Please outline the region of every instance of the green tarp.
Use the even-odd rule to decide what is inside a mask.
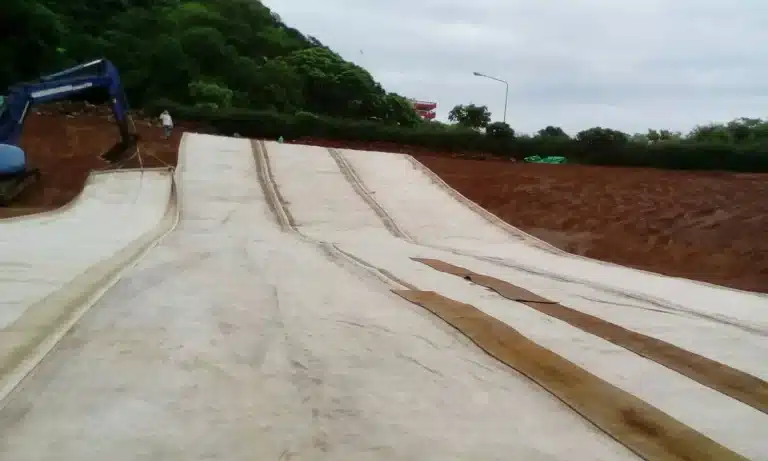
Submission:
[[[567,162],[567,158],[560,156],[553,156],[543,157],[537,155],[533,156],[525,157],[524,161],[528,163],[536,163],[557,164],[562,164]]]

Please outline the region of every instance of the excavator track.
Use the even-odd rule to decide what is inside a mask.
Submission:
[[[8,176],[0,176],[0,207],[6,207],[10,205],[26,188],[40,180],[41,174],[39,169],[30,169],[21,173]]]

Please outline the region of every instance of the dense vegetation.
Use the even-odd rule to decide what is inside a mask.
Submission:
[[[103,56],[114,62],[121,71],[123,82],[132,105],[141,106],[161,100],[212,108],[239,107],[288,113],[303,111],[344,118],[375,119],[406,125],[416,124],[420,119],[403,97],[387,92],[362,68],[344,60],[317,40],[285,25],[279,17],[256,0],[66,0],[3,0],[0,25],[4,38],[0,51],[0,87]]]
[[[548,126],[533,135],[519,134],[502,122],[493,123],[486,106],[456,106],[449,115],[452,124],[422,121],[404,97],[386,91],[363,69],[343,59],[316,39],[285,25],[280,18],[257,0],[67,0],[3,0],[0,28],[5,33],[0,52],[0,87],[102,56],[112,60],[120,69],[131,104],[151,111],[169,107],[177,118],[199,121],[224,134],[293,139],[307,136],[355,141],[387,141],[456,152],[482,151],[510,157],[559,155],[577,162],[670,168],[768,171],[768,121],[741,118],[725,125],[698,126],[686,135],[659,129],[633,135],[597,126],[570,137],[560,128]]]

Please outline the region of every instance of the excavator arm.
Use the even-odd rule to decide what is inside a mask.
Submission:
[[[25,154],[18,146],[25,120],[30,110],[34,105],[69,99],[90,89],[99,88],[107,91],[121,140],[106,152],[102,154],[102,158],[111,163],[119,162],[130,155],[138,140],[134,124],[128,112],[129,107],[117,69],[109,60],[99,59],[70,68],[63,71],[41,77],[35,81],[17,84],[10,87],[9,92],[0,105],[0,205],[7,204],[27,186],[30,179],[35,180],[40,176],[40,171],[28,168]]]
[[[128,148],[135,144],[137,139],[135,128],[128,112],[128,104],[117,69],[109,60],[100,59],[56,73],[40,77],[37,81],[18,84],[11,87],[6,102],[6,116],[0,115],[0,143],[17,145],[29,110],[34,105],[68,99],[84,91],[94,88],[107,89],[112,108],[121,136],[121,144]]]

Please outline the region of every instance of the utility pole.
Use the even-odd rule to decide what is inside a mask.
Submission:
[[[473,72],[474,75],[477,76],[486,78],[500,82],[505,84],[506,88],[505,94],[504,109],[503,122],[506,123],[507,108],[508,100],[509,86],[507,81],[494,77],[478,72]]]

